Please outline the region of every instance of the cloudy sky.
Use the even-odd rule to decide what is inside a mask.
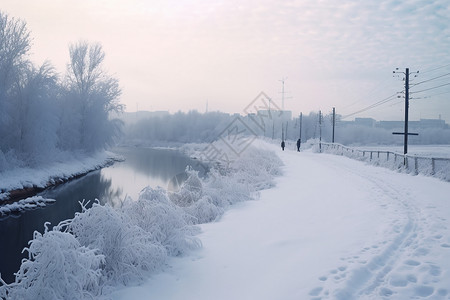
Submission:
[[[446,0],[309,0],[287,1],[263,0],[249,1],[239,0],[40,0],[3,0],[0,9],[11,16],[25,20],[33,38],[31,59],[39,64],[49,59],[60,73],[64,74],[68,60],[68,44],[83,40],[101,43],[106,53],[105,67],[109,73],[119,79],[123,91],[122,100],[128,111],[151,110],[187,111],[193,108],[203,112],[208,102],[209,110],[241,113],[262,90],[281,106],[281,79],[285,78],[285,108],[296,113],[320,110],[328,114],[335,106],[337,113],[351,118],[367,116],[386,120],[403,119],[404,109],[403,100],[394,95],[404,89],[403,74],[394,78],[392,72],[397,66],[401,72],[408,66],[412,72],[419,71],[418,77],[412,76],[412,97],[410,109],[411,119],[443,117],[450,122],[450,2]],[[376,103],[376,108],[364,110]]]

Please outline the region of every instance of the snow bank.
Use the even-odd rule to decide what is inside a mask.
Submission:
[[[57,200],[44,198],[41,196],[33,196],[13,203],[0,206],[0,218],[15,212],[19,212],[24,210],[33,209],[39,207],[45,206],[46,204],[55,202]]]
[[[76,214],[74,218],[62,222],[50,230],[46,229],[43,235],[35,232],[34,239],[30,241],[30,247],[25,249],[29,254],[29,258],[23,261],[20,269],[16,274],[15,282],[9,285],[0,281],[0,297],[32,299],[58,299],[65,298],[76,299],[93,298],[107,294],[119,286],[139,283],[148,276],[162,270],[168,257],[182,255],[191,250],[201,247],[201,242],[196,236],[199,232],[198,224],[215,220],[232,204],[257,197],[257,191],[274,186],[273,177],[280,174],[281,161],[273,152],[250,147],[240,156],[234,159],[226,169],[215,163],[207,178],[200,178],[197,172],[187,168],[188,177],[178,190],[169,193],[161,188],[154,189],[147,187],[142,190],[137,201],[127,198],[121,207],[117,208],[96,203],[89,209],[82,203],[82,212]],[[198,150],[190,148],[193,153]]]
[[[45,167],[33,168],[23,167],[13,168],[0,172],[0,201],[6,199],[8,191],[34,187],[41,188],[45,188],[50,184],[54,184],[58,182],[62,182],[86,173],[100,168],[116,160],[122,159],[112,152],[102,151],[93,155],[89,155],[81,153],[71,153],[55,158],[55,162]]]
[[[339,144],[322,143],[321,151],[324,152],[339,155],[346,156],[350,158],[362,161],[372,165],[385,167],[390,169],[415,175],[421,174],[423,175],[435,177],[446,181],[450,181],[450,158],[412,155],[404,155],[396,152],[376,150],[374,149],[360,149],[352,148]],[[319,148],[317,145],[313,147],[313,151],[319,152]]]

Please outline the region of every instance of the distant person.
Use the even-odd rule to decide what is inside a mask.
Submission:
[[[299,138],[297,141],[297,151],[300,152],[301,139]]]
[[[285,141],[282,141],[281,144],[282,151],[284,151],[285,145]]]

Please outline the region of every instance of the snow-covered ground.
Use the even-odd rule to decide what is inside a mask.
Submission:
[[[8,192],[14,190],[32,187],[44,188],[50,184],[61,181],[65,181],[69,179],[88,172],[94,170],[98,169],[120,158],[114,153],[107,151],[100,151],[92,155],[80,153],[72,153],[65,155],[59,155],[62,156],[46,166],[40,166],[35,168],[21,167],[12,168],[12,169],[0,172],[0,205],[3,200],[8,199]]]
[[[245,202],[235,205],[217,222],[200,225],[202,232],[198,236],[204,247],[185,256],[170,258],[165,271],[152,276],[139,286],[120,289],[112,294],[113,299],[419,299],[450,299],[450,183],[419,175],[414,176],[397,172],[340,156],[307,152],[281,151],[277,146],[256,142],[258,147],[275,150],[284,163],[283,176],[276,179],[276,187],[261,191],[259,200]]]

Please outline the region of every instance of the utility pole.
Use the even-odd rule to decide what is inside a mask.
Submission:
[[[319,109],[319,153],[321,153],[321,136],[322,130],[321,132],[322,125],[321,127],[322,121],[321,112]]]
[[[282,110],[284,113],[284,93],[285,95],[284,87],[284,83],[287,78],[284,78],[284,77],[280,80],[282,83]]]
[[[406,166],[406,155],[408,151],[408,135],[418,135],[418,133],[409,133],[408,130],[408,125],[409,97],[409,77],[410,73],[409,72],[409,68],[406,68],[404,74],[403,72],[399,72],[393,71],[393,73],[403,73],[405,76],[405,115],[404,128],[404,132],[393,132],[393,134],[398,135],[404,135],[404,153],[405,157],[404,159],[404,163]]]
[[[274,131],[275,133],[274,126],[274,121],[272,120],[273,125],[272,123],[273,127],[272,125],[272,141],[274,138]]]
[[[332,143],[336,142],[335,141],[335,107],[333,107],[333,118],[332,123],[333,121],[332,137]]]
[[[302,125],[302,113],[300,113],[299,122],[299,128],[300,126],[299,131],[299,138],[301,142]]]
[[[288,131],[288,121],[286,121],[285,134],[286,141],[288,139],[288,135],[287,137]]]
[[[409,101],[409,68],[406,68],[405,73],[405,114],[404,133],[404,152],[405,156],[407,154],[408,142],[408,121]]]
[[[299,134],[298,145],[298,149],[296,150],[300,151],[301,144],[301,140],[302,126],[302,113],[301,111],[299,118]]]

